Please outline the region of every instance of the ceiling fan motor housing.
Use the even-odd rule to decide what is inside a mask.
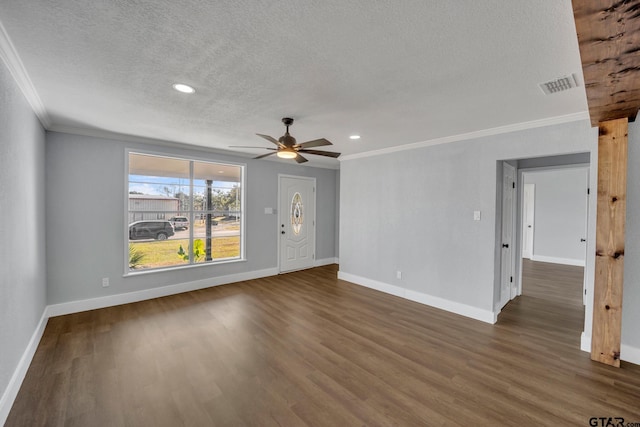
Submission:
[[[293,147],[296,143],[296,139],[289,134],[289,126],[293,125],[294,120],[293,118],[285,117],[286,118],[282,118],[282,123],[286,126],[286,130],[285,135],[279,138],[279,142],[285,146],[286,147]]]
[[[284,146],[289,147],[293,147],[296,143],[296,139],[293,137],[287,132],[286,134],[279,138],[279,142],[283,144]]]

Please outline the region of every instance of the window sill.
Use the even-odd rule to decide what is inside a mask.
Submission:
[[[191,269],[193,268],[208,267],[241,262],[245,262],[248,260],[245,258],[236,258],[232,259],[224,260],[214,262],[202,263],[185,265],[181,265],[173,267],[159,268],[153,269],[137,270],[129,271],[123,274],[124,278],[165,272],[172,271]]]

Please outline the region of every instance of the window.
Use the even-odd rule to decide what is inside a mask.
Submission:
[[[295,235],[299,235],[301,230],[304,218],[303,213],[302,197],[300,193],[296,192],[293,197],[291,205],[291,221],[292,229]]]
[[[127,272],[244,259],[243,238],[244,228],[243,202],[244,166],[129,152],[128,157],[128,205],[126,222],[127,226],[129,266]]]

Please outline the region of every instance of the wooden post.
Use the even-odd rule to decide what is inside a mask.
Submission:
[[[626,188],[627,166],[627,144],[628,118],[599,122],[598,157],[598,178],[595,275],[591,359],[616,367],[620,367],[620,355],[625,234]]]

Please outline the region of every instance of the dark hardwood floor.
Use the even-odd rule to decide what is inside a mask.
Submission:
[[[316,426],[518,425],[569,425],[588,426],[590,417],[624,417],[625,422],[640,422],[640,366],[625,363],[618,369],[592,362],[579,348],[582,307],[533,293],[536,280],[548,281],[549,277],[531,277],[534,285],[505,307],[496,325],[486,324],[337,280],[335,265],[51,319],[7,421],[7,426]],[[552,275],[565,279],[565,273],[555,271]]]

